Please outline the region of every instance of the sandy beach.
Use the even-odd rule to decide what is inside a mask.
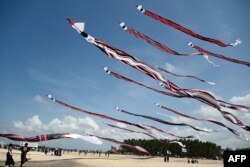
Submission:
[[[198,167],[223,167],[223,162],[218,160],[203,160],[199,159],[199,164],[187,164],[187,158],[170,158],[169,164],[163,161],[163,157],[150,157],[146,156],[142,157],[133,155],[121,155],[111,154],[109,158],[102,154],[100,158],[99,155],[90,153],[86,155],[82,154],[80,156],[77,152],[69,153],[64,153],[61,157],[55,156],[48,156],[43,153],[39,152],[32,152],[34,151],[28,153],[28,158],[32,158],[23,166],[28,167],[42,167],[46,166],[63,167],[69,166],[74,167],[80,166],[85,167],[143,167],[151,167],[155,166],[160,167],[166,166],[173,167],[193,166]],[[6,158],[6,150],[0,148],[0,167],[4,166]],[[16,163],[16,167],[20,165],[20,151],[13,150],[13,156]]]

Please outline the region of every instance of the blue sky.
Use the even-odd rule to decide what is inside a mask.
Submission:
[[[159,112],[172,115],[155,107],[153,103],[157,102],[183,112],[199,117],[216,119],[224,122],[229,126],[249,136],[249,133],[242,131],[237,127],[225,122],[220,114],[215,110],[199,102],[188,99],[177,99],[160,95],[140,87],[118,80],[107,75],[103,72],[102,67],[107,66],[113,71],[160,89],[159,85],[155,81],[143,74],[108,57],[86,41],[71,28],[66,21],[68,17],[78,21],[84,21],[86,30],[89,34],[133,55],[153,66],[160,66],[181,74],[192,74],[216,83],[215,87],[194,80],[179,78],[163,74],[164,76],[183,88],[196,88],[208,90],[223,100],[250,105],[250,71],[247,67],[213,58],[210,60],[222,66],[215,68],[208,63],[201,57],[176,57],[159,51],[148,44],[124,32],[117,23],[124,21],[128,26],[145,34],[179,52],[189,53],[194,51],[186,44],[190,41],[211,51],[249,62],[250,45],[249,22],[250,12],[248,8],[249,4],[248,0],[237,1],[229,0],[191,0],[187,1],[179,0],[156,1],[126,0],[122,1],[112,0],[103,1],[99,0],[78,0],[66,1],[46,0],[42,1],[36,0],[19,1],[15,0],[1,0],[0,5],[0,74],[1,78],[0,87],[0,132],[16,133],[29,136],[43,133],[66,132],[82,133],[84,131],[105,136],[112,136],[117,139],[134,138],[148,138],[142,135],[134,134],[108,128],[103,124],[101,119],[78,113],[52,103],[46,98],[46,94],[51,93],[54,97],[87,110],[104,114],[133,122],[142,122],[157,126],[167,131],[174,132],[181,135],[196,133],[189,129],[162,125],[154,122],[126,115],[115,111],[113,107],[118,106],[132,112],[154,116],[177,122],[184,121],[204,128],[215,129],[219,127],[206,123],[195,122],[178,117],[164,118],[155,112]],[[240,37],[243,42],[240,46],[223,48],[195,39],[145,16],[138,12],[135,5],[141,4],[147,9],[172,20],[205,36],[216,38],[229,43]],[[197,133],[203,140],[217,143],[225,147],[244,147],[249,146],[249,142],[241,140],[224,129],[219,132],[207,135]],[[106,142],[100,147],[76,140],[60,140],[48,142],[48,145],[99,149],[108,149],[111,144]],[[250,126],[250,114],[241,111],[235,114]],[[10,142],[2,138],[0,140]]]

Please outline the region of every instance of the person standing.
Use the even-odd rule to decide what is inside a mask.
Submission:
[[[5,166],[9,165],[8,166],[10,167],[11,165],[14,166],[15,164],[14,160],[12,156],[12,151],[13,145],[10,143],[8,147],[8,152],[6,154],[6,159]]]
[[[22,167],[23,164],[29,160],[31,160],[27,158],[27,154],[30,150],[28,147],[28,143],[25,143],[25,146],[21,148],[21,163],[20,167]]]

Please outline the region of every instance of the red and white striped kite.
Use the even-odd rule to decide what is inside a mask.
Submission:
[[[31,142],[38,142],[51,140],[60,139],[81,139],[88,142],[93,144],[100,145],[102,144],[102,141],[98,139],[99,138],[93,136],[89,136],[77,134],[72,133],[54,134],[43,134],[36,136],[30,137],[26,137],[15,134],[4,134],[0,133],[0,137],[8,138],[8,139],[16,141]]]
[[[80,24],[80,25],[84,25],[84,23],[74,23],[71,19],[68,19],[69,24],[81,35],[90,43],[94,45],[111,58],[117,59],[123,63],[132,67],[147,75],[156,80],[163,83],[165,88],[181,96],[185,96],[187,97],[196,99],[213,107],[220,111],[223,115],[224,118],[232,123],[237,125],[246,130],[250,130],[250,127],[249,127],[244,124],[239,120],[232,114],[224,111],[222,111],[221,107],[216,98],[210,93],[206,91],[197,89],[184,89],[179,87],[170,81],[165,78],[151,66],[139,60],[133,56],[129,54],[114,47],[113,47],[106,43],[89,35],[85,32],[84,31],[83,26],[77,26]]]
[[[150,127],[150,129],[153,129],[159,131],[161,130],[158,130],[160,129],[149,125],[139,124],[126,121],[118,119],[108,116],[101,114],[96,113],[87,111],[83,109],[78,108],[63,102],[56,99],[51,96],[53,95],[47,95],[49,99],[63,106],[79,112],[94,116],[95,116],[105,119],[111,120],[113,121],[122,123],[136,127],[143,130],[147,131],[149,128],[146,127]],[[193,136],[189,136],[185,137],[177,136],[177,135],[165,132],[165,134],[167,134],[175,137],[182,138],[193,138]],[[161,131],[162,132],[164,133],[164,131]]]
[[[222,55],[213,53],[206,50],[196,45],[195,45],[191,42],[189,42],[188,45],[196,50],[199,54],[207,56],[210,56],[225,60],[226,61],[227,61],[243,65],[247,65],[246,66],[250,67],[250,62],[248,62],[232,58]]]
[[[111,120],[117,122],[123,123],[129,125],[134,126],[136,127],[144,130],[145,128],[143,127],[139,124],[133,123],[123,120],[122,120],[115,118],[102,114],[97,113],[88,111],[83,109],[79,108],[73,106],[58,100],[52,97],[53,96],[49,94],[49,95],[46,96],[51,100],[56,103],[58,103],[58,104],[71,109],[79,112],[94,116],[105,119]]]
[[[127,147],[131,149],[134,149],[144,153],[148,154],[148,151],[145,149],[141,147],[136,145],[136,146],[124,143],[124,142],[119,141],[115,139],[103,137],[95,135],[88,134],[91,136],[93,136],[104,140],[109,141],[114,143],[119,144],[122,146]]]
[[[241,42],[241,41],[237,39],[235,43],[231,43],[227,44],[219,40],[207,37],[205,37],[194,32],[193,31],[186,28],[170,20],[160,16],[154,13],[143,8],[142,5],[138,5],[137,8],[141,13],[163,23],[163,24],[167,25],[184,33],[195,38],[205,41],[221,46],[221,47],[236,46],[242,43]]]
[[[209,133],[211,133],[211,131],[209,131],[196,127],[193,126],[189,124],[185,123],[176,123],[170,122],[157,118],[150,116],[138,114],[132,113],[124,110],[117,107],[116,106],[116,110],[123,113],[135,116],[144,118],[155,121],[156,122],[157,122],[167,125],[178,126],[182,126],[189,127],[197,131]]]
[[[108,67],[103,67],[104,71],[109,75],[119,79],[122,80],[138,85],[146,88],[161,94],[168,96],[179,98],[192,98],[188,96],[175,94],[171,92],[168,92],[153,88],[149,86],[136,81],[126,77],[122,75],[109,70]],[[230,108],[228,109],[237,110],[241,110],[239,109],[246,110],[250,110],[250,107],[248,106],[236,104],[229,103],[222,100],[217,99],[217,101],[221,107]],[[160,83],[159,83],[163,88],[164,86],[164,84]]]
[[[158,138],[157,138],[151,134],[144,132],[137,131],[125,128],[113,125],[108,123],[103,123],[110,127],[123,130],[134,133],[143,134],[148,136],[154,139],[158,140]]]
[[[138,38],[143,40],[150,44],[156,48],[168,54],[179,56],[185,56],[192,55],[196,55],[196,53],[192,53],[188,54],[184,53],[180,53],[169,48],[167,46],[160,43],[145,35],[140,32],[137,31],[133,29],[126,26],[124,22],[121,22],[120,25],[120,27],[122,27],[124,31],[128,32],[129,34],[133,35]]]
[[[166,73],[179,77],[183,77],[192,78],[198,80],[202,82],[205,82],[211,85],[215,85],[215,83],[207,81],[203,79],[201,79],[195,76],[191,75],[182,75],[174,73],[160,67],[156,66],[156,68]]]
[[[204,119],[198,118],[191,116],[187,115],[172,109],[165,106],[163,106],[158,103],[156,103],[156,107],[157,106],[163,109],[171,112],[183,117],[199,121],[211,122],[212,123],[223,127],[227,129],[231,132],[237,136],[240,136],[240,133],[237,131],[227,126],[221,122],[209,119]]]
[[[161,135],[162,134],[171,135],[169,136],[176,137],[182,139],[191,139],[196,137],[192,135],[186,136],[179,136],[175,134],[168,132],[165,131],[161,129],[154,126],[143,124],[139,124],[142,126],[146,129],[146,131],[152,134],[158,136],[159,134],[161,138],[162,137],[168,138],[166,137]]]

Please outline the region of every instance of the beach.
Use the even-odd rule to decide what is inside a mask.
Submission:
[[[63,167],[69,166],[74,167],[80,166],[83,167],[151,167],[155,166],[160,167],[166,166],[171,167],[181,167],[185,166],[192,167],[223,167],[223,163],[222,160],[210,160],[198,159],[199,163],[195,164],[188,163],[188,158],[174,158],[170,157],[169,163],[164,162],[162,157],[141,156],[131,155],[122,155],[112,154],[108,157],[103,154],[99,157],[98,154],[93,155],[93,153],[88,153],[87,155],[81,154],[80,156],[78,152],[68,152],[70,153],[65,152],[62,156],[54,156],[46,155],[42,152],[32,151],[28,153],[27,157],[32,159],[23,165],[26,167],[42,167],[46,166]],[[3,149],[0,149],[0,167],[4,166],[6,158],[6,154],[7,150]],[[13,157],[16,163],[15,167],[16,166],[20,166],[20,151],[16,150],[13,150]]]

